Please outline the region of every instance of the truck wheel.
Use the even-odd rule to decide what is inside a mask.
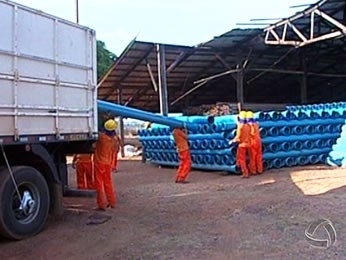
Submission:
[[[49,212],[50,196],[47,183],[42,174],[32,167],[20,166],[11,168],[17,185],[20,196],[19,195],[11,177],[10,172],[6,169],[0,172],[0,235],[10,239],[19,240],[32,236],[40,232],[46,223]]]

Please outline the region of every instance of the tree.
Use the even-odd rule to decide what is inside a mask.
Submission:
[[[109,51],[106,47],[105,43],[103,41],[97,40],[97,74],[98,82],[104,74],[107,72],[114,62],[116,60],[117,56],[113,53]]]

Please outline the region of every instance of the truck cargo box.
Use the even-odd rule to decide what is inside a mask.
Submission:
[[[0,143],[18,141],[24,141],[32,139],[40,141],[81,139],[95,137],[97,132],[97,92],[96,36],[93,30],[21,5],[8,1],[0,0],[0,12],[1,16],[0,29],[0,91]]]

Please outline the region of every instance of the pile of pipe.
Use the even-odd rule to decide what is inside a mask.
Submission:
[[[342,130],[346,130],[344,125],[346,117],[346,102],[310,105],[302,106],[288,106],[286,110],[282,112],[275,111],[255,113],[255,119],[259,124],[263,147],[263,160],[265,169],[310,165],[325,163],[332,153],[341,150],[346,151],[346,131],[343,139],[339,139]],[[195,125],[188,132],[189,145],[193,164],[192,167],[196,169],[235,172],[239,171],[235,165],[235,157],[236,147],[229,145],[229,141],[235,136],[236,126],[236,116],[230,115],[212,117],[204,116],[176,117],[172,118],[190,126]],[[152,124],[151,129],[139,130],[139,139],[143,146],[144,157],[154,164],[164,166],[178,166],[178,158],[170,127],[160,124]],[[339,145],[333,146],[338,141]]]

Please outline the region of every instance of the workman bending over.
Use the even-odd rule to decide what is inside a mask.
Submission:
[[[249,149],[250,154],[249,155],[250,159],[249,164],[250,173],[253,175],[260,174],[263,172],[262,151],[262,145],[258,123],[255,122],[253,112],[247,110],[246,117],[247,122],[250,126],[251,131],[250,132],[251,136],[250,151]]]
[[[187,133],[185,129],[181,128],[174,128],[172,132],[173,137],[175,141],[176,149],[178,154],[179,162],[179,166],[177,170],[176,177],[176,183],[187,183],[186,180],[189,173],[191,169],[191,165],[192,163],[189,149],[188,142]]]
[[[72,167],[74,169],[76,169],[76,176],[77,188],[80,189],[94,189],[94,185],[93,170],[92,154],[76,154],[73,156]]]
[[[232,144],[237,143],[236,164],[241,169],[242,175],[243,178],[247,178],[249,177],[249,173],[246,162],[246,157],[249,152],[250,144],[250,135],[251,129],[249,124],[247,124],[246,117],[246,112],[242,110],[239,114],[238,118],[238,122],[237,126],[236,135],[230,142],[230,144]]]
[[[118,172],[117,171],[118,159],[118,155],[121,147],[123,147],[123,142],[120,136],[116,134],[115,135],[114,137],[115,141],[115,152],[113,157],[112,166],[112,171]]]
[[[116,123],[113,119],[109,119],[104,123],[103,128],[99,134],[98,140],[95,144],[95,153],[94,157],[95,171],[95,184],[97,195],[97,204],[99,210],[104,210],[108,207],[115,208],[116,199],[113,188],[111,175],[112,169],[112,164],[114,156],[115,150],[116,144],[115,146]],[[105,194],[108,203],[107,205],[104,197]]]

